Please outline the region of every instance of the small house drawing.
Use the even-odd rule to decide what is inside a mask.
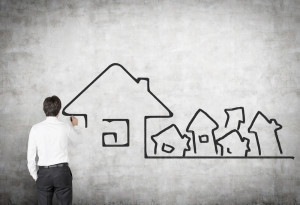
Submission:
[[[232,130],[235,129],[239,130],[242,123],[245,123],[245,115],[244,108],[242,107],[236,107],[234,108],[229,108],[224,110],[224,111],[226,114],[227,118],[225,124],[225,128],[232,129]]]
[[[216,144],[215,132],[219,127],[218,123],[202,109],[199,109],[194,115],[190,122],[189,123],[186,129],[187,132],[192,133],[193,139],[193,145],[194,153],[201,156],[214,156],[219,153],[218,152]]]
[[[190,150],[189,141],[190,143],[190,138],[186,135],[182,135],[179,130],[177,126],[175,124],[171,124],[171,125],[167,127],[161,131],[156,134],[151,136],[152,141],[155,143],[154,152],[155,155],[162,156],[180,156],[184,157],[186,152]]]
[[[272,156],[280,155],[283,153],[279,137],[277,131],[281,129],[282,129],[282,125],[279,124],[276,120],[277,119],[269,119],[260,111],[258,111],[254,117],[248,129],[248,133],[253,133],[255,136],[256,141],[258,149],[258,153],[259,155]]]
[[[221,156],[247,156],[247,153],[251,151],[249,146],[250,140],[241,136],[240,132],[237,130],[233,130],[229,132],[222,137],[217,140],[217,144],[220,148],[221,154]]]

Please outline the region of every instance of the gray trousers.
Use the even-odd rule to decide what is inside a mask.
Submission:
[[[43,168],[38,169],[38,178],[36,182],[38,194],[38,205],[52,205],[53,194],[55,193],[59,205],[71,205],[72,203],[72,174],[70,169],[67,165],[66,167]]]

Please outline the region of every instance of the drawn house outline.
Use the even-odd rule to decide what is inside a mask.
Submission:
[[[251,151],[250,146],[250,140],[248,138],[242,137],[242,136],[238,130],[236,129],[234,129],[227,133],[223,136],[217,139],[217,145],[221,147],[221,156],[225,155],[224,154],[224,146],[219,142],[225,139],[232,134],[235,133],[239,136],[239,138],[242,143],[246,141],[246,148],[247,148],[245,152],[245,157],[247,157],[248,152],[250,152]]]
[[[224,111],[226,114],[227,118],[225,124],[225,128],[227,128],[230,118],[229,112],[231,111],[240,110],[241,110],[242,114],[242,120],[239,120],[238,125],[236,129],[238,130],[240,129],[240,125],[243,123],[245,123],[245,116],[244,107],[234,107],[236,108],[232,108],[224,109]]]
[[[165,115],[148,115],[144,116],[144,158],[151,158],[158,159],[156,158],[169,159],[221,159],[225,158],[238,159],[260,159],[264,158],[273,159],[279,158],[284,159],[294,159],[294,156],[250,156],[246,157],[234,156],[189,156],[179,157],[173,156],[175,157],[157,156],[148,156],[147,147],[147,123],[149,119],[166,118],[170,118],[174,116],[172,112],[150,89],[150,85],[149,78],[136,78],[131,75],[123,66],[117,63],[113,63],[104,70],[90,83],[71,100],[62,110],[62,114],[66,116],[79,116],[84,117],[85,123],[85,127],[88,128],[88,117],[86,113],[67,113],[66,110],[69,107],[87,90],[113,66],[117,66],[121,68],[137,85],[142,81],[146,81],[147,85],[147,91],[165,110],[169,113]],[[199,109],[194,116],[188,125],[186,129],[187,132],[193,133],[192,131],[188,131],[189,126],[191,125],[196,115],[201,111],[215,123],[218,126],[212,130],[212,134],[214,139],[214,145],[217,154],[218,152],[217,145],[215,136],[214,131],[218,129],[219,127],[218,123],[212,118],[203,110]],[[250,131],[253,124],[255,120],[253,120],[248,130],[249,133],[254,133],[258,139],[257,132]],[[282,152],[279,140],[277,134],[277,130],[282,129],[280,128],[275,130],[276,140],[277,138],[280,151]],[[116,138],[118,133],[113,132],[108,132],[105,134],[109,134]],[[118,119],[106,119],[105,120],[113,122],[114,121],[125,120],[122,118]],[[270,123],[272,123],[274,119],[269,120],[271,121],[266,120]],[[260,111],[256,114],[261,113],[264,118],[267,119]],[[239,122],[238,128],[240,127],[240,123],[244,121],[243,120]],[[129,127],[128,129],[128,141],[129,139]],[[260,142],[257,139],[258,147]],[[193,139],[195,141],[194,136]],[[124,145],[127,146],[127,144]],[[169,148],[172,149],[172,147]]]
[[[274,132],[276,140],[280,153],[281,154],[283,154],[280,142],[277,131],[281,129],[282,129],[282,125],[278,124],[276,119],[269,119],[260,111],[258,111],[254,117],[248,129],[248,133],[256,134],[255,135],[255,136],[257,144],[259,155],[261,155],[261,148],[258,135],[257,132],[251,130],[254,124],[258,117],[258,116],[262,116],[265,121],[269,124],[275,123],[275,125],[280,126],[274,130]]]
[[[187,149],[184,149],[183,152],[183,156],[181,157],[185,157],[186,152],[189,151],[190,151],[190,146],[189,144],[191,140],[187,135],[183,134],[181,134],[180,130],[178,128],[175,124],[172,124],[170,125],[159,132],[158,133],[151,136],[151,140],[155,143],[154,152],[155,156],[157,154],[157,150],[158,146],[157,140],[154,139],[158,137],[160,137],[159,136],[172,128],[174,128],[181,139],[187,138],[188,139],[187,144]],[[169,147],[172,149],[168,152],[171,153],[175,148],[173,146],[163,143],[163,148],[165,147]],[[173,156],[169,156],[167,157],[171,157]],[[169,151],[164,151],[167,152]]]
[[[85,128],[89,127],[88,126],[88,117],[86,113],[67,113],[66,110],[69,107],[87,90],[99,79],[111,68],[114,66],[118,66],[119,67],[137,84],[138,84],[143,81],[146,81],[147,85],[147,92],[168,112],[168,115],[148,115],[144,116],[144,151],[145,159],[147,156],[147,149],[146,132],[147,132],[146,128],[147,124],[147,120],[151,118],[169,118],[173,116],[173,114],[167,106],[155,95],[154,95],[150,89],[150,85],[149,78],[143,78],[145,77],[137,78],[136,78],[127,71],[122,65],[117,63],[114,63],[110,65],[103,71],[90,83],[72,99],[62,110],[62,114],[66,116],[79,116],[84,117],[85,123]],[[110,119],[108,120],[112,120],[116,121],[121,119]],[[115,136],[116,133],[109,133],[113,135]]]
[[[219,127],[218,123],[208,114],[202,109],[198,109],[197,111],[192,118],[188,124],[187,129],[186,127],[186,132],[192,133],[192,135],[194,151],[195,155],[197,153],[196,140],[196,136],[194,130],[189,129],[194,122],[194,121],[197,117],[199,113],[203,113],[208,119],[212,121],[215,126],[215,128],[213,128],[211,132],[213,140],[214,147],[215,149],[215,153],[218,154],[217,144],[216,141],[215,132]]]

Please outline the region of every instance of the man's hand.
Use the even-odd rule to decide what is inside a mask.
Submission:
[[[72,116],[71,117],[71,121],[73,126],[77,126],[78,124],[78,119],[76,117]]]

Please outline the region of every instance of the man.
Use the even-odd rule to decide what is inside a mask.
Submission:
[[[74,127],[78,125],[78,120],[73,115],[71,119],[73,127],[67,124],[58,120],[59,112],[61,108],[61,100],[56,96],[55,96],[45,98],[43,105],[43,109],[46,115],[46,120],[34,125],[31,130],[29,135],[27,159],[28,161],[28,168],[31,175],[36,182],[38,193],[38,205],[52,204],[53,193],[55,193],[59,204],[66,205],[72,204],[72,174],[68,164],[69,159],[68,156],[68,139]],[[37,170],[35,158],[37,153],[38,157],[38,163],[39,169]]]

